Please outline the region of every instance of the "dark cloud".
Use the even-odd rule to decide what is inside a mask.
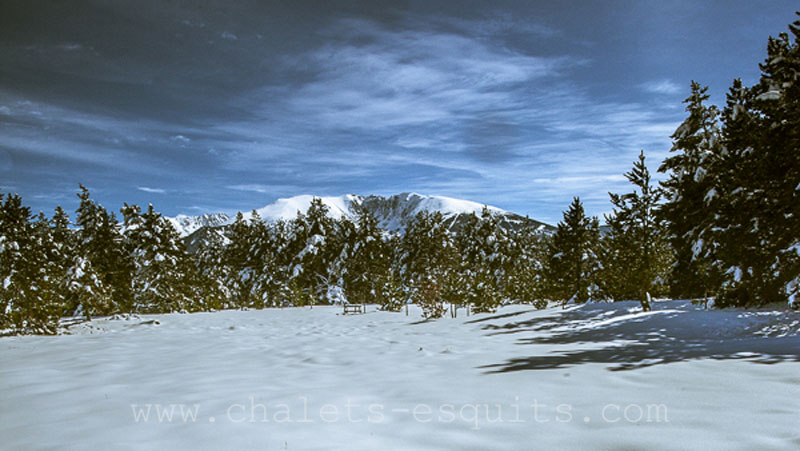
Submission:
[[[35,208],[50,210],[58,202],[74,203],[78,181],[88,185],[105,204],[158,201],[161,209],[170,214],[209,210],[249,209],[292,194],[390,193],[411,190],[471,198],[554,222],[573,194],[585,197],[593,214],[607,210],[606,191],[626,187],[619,177],[642,147],[658,158],[669,149],[668,136],[683,116],[680,103],[690,79],[698,79],[722,93],[733,76],[756,77],[767,35],[781,32],[793,18],[791,2],[773,2],[768,10],[745,1],[717,3],[574,2],[567,8],[558,2],[298,1],[80,1],[6,0],[0,6],[0,191],[16,190]]]

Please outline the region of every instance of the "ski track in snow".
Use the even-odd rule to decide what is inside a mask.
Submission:
[[[8,337],[0,340],[0,449],[148,449],[441,450],[492,449],[593,450],[612,449],[795,450],[800,448],[800,314],[793,312],[702,311],[683,301],[656,302],[653,312],[643,314],[634,302],[536,310],[528,306],[508,306],[494,313],[434,321],[422,323],[415,308],[410,314],[371,311],[367,314],[342,316],[338,307],[323,307],[141,316],[124,319],[100,319],[70,328],[72,334],[53,337]],[[157,422],[154,410],[148,422],[135,421],[131,405],[198,405],[196,421]],[[623,408],[633,417],[655,404],[666,406],[666,419],[626,421]]]

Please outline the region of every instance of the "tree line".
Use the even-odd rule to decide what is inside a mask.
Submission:
[[[625,176],[632,185],[629,193],[609,193],[614,212],[604,217],[607,226],[601,230],[598,218],[587,216],[579,198],[574,198],[553,234],[542,234],[532,228],[504,228],[488,209],[469,218],[454,234],[439,212],[420,212],[400,234],[386,232],[369,212],[361,209],[355,219],[333,219],[320,199],[314,199],[307,212],[290,221],[264,223],[255,211],[247,219],[240,213],[229,227],[212,230],[204,246],[191,255],[170,223],[150,206],[123,205],[119,218],[92,199],[88,190],[81,185],[74,223],[60,206],[49,219],[42,212],[35,216],[16,194],[0,194],[0,329],[8,333],[55,333],[60,316],[78,314],[90,317],[125,312],[154,313],[248,307],[257,308],[350,302],[380,304],[385,310],[399,310],[407,301],[419,304],[428,318],[444,316],[447,305],[469,305],[474,311],[491,311],[506,302],[528,303],[541,307],[552,301],[639,300],[647,310],[651,297],[713,298],[718,306],[754,306],[787,301],[795,305],[800,272],[800,75],[800,21],[789,25],[793,40],[786,32],[769,40],[759,82],[748,88],[735,79],[722,109],[708,103],[707,89],[692,81],[690,96],[685,100],[687,117],[673,134],[671,154],[659,167],[666,180],[654,184],[643,151]]]

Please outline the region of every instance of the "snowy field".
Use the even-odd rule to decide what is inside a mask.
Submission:
[[[99,320],[71,328],[72,335],[52,337],[13,337],[0,339],[0,449],[77,449],[442,450],[534,449],[549,450],[800,450],[800,314],[796,312],[742,311],[702,311],[683,301],[657,302],[653,312],[643,314],[636,303],[599,304],[537,311],[525,306],[506,307],[494,314],[481,315],[421,323],[417,311],[406,314],[371,311],[365,314],[342,316],[338,307],[161,315]]]

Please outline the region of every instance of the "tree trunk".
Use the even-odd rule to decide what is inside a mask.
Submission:
[[[644,312],[648,312],[651,311],[651,297],[649,292],[646,292],[644,297],[642,298],[641,303]]]

